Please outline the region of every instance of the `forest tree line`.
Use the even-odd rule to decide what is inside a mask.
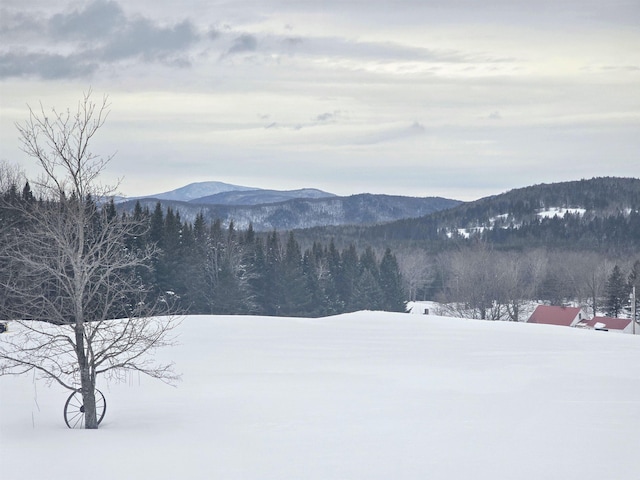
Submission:
[[[458,314],[477,318],[525,321],[523,310],[528,302],[535,301],[555,305],[577,303],[585,307],[591,315],[628,316],[630,309],[630,292],[634,284],[639,291],[640,259],[631,257],[611,257],[595,251],[575,251],[541,248],[500,250],[485,241],[454,239],[439,252],[396,245],[396,251],[351,245],[340,248],[331,240],[324,243],[314,242],[303,251],[294,233],[241,231],[217,221],[207,225],[202,215],[198,215],[193,223],[182,221],[179,212],[169,208],[165,211],[158,203],[153,211],[137,205],[132,214],[119,213],[112,201],[96,211],[111,217],[131,215],[141,227],[138,234],[128,239],[128,249],[158,248],[152,267],[137,272],[141,284],[161,295],[168,296],[186,314],[245,314],[317,317],[365,309],[374,310],[405,311],[406,300],[433,300],[460,307]],[[17,203],[38,202],[28,183],[20,190],[15,183],[4,183],[2,195],[2,236],[11,235],[7,225],[19,229],[20,220],[10,217],[20,210],[10,208]],[[11,274],[3,267],[2,276]]]
[[[359,252],[352,246],[339,251],[333,244],[323,245],[316,243],[309,249],[302,251],[293,233],[283,234],[275,232],[259,235],[250,227],[245,231],[236,230],[232,222],[224,228],[219,220],[207,225],[202,215],[198,215],[193,223],[182,221],[179,212],[169,208],[164,212],[159,203],[153,211],[136,204],[131,220],[141,228],[127,239],[126,249],[140,251],[153,247],[156,252],[150,269],[139,269],[136,273],[141,285],[169,301],[181,312],[191,314],[244,314],[316,317],[366,309],[405,312],[406,298],[397,260],[389,248],[378,256],[370,247]],[[28,182],[21,191],[12,183],[3,191],[0,217],[2,236],[11,235],[11,229],[21,228],[21,218],[14,218],[30,203],[43,202],[34,196]],[[121,216],[124,222],[128,214],[118,212],[112,200],[100,207],[89,198],[86,203],[98,214],[111,219]],[[10,267],[5,266],[0,275],[11,275]],[[49,295],[55,296],[55,287],[49,287]]]
[[[628,317],[631,310],[631,293],[634,285],[636,289],[636,312],[640,311],[640,304],[637,297],[640,292],[640,256],[610,256],[599,252],[541,248],[503,250],[481,240],[454,243],[451,247],[435,254],[417,249],[398,249],[397,254],[409,300],[433,300],[450,305],[453,313],[468,317],[498,320],[525,321],[527,317],[526,306],[532,302],[553,305],[577,304],[583,307],[592,316]]]
[[[293,233],[283,234],[274,231],[267,234],[256,234],[251,227],[243,231],[235,229],[233,222],[224,227],[219,220],[207,225],[202,215],[198,215],[192,224],[181,220],[179,212],[169,208],[164,212],[159,202],[152,212],[137,205],[132,216],[149,223],[149,230],[133,240],[132,248],[139,248],[148,243],[158,245],[160,252],[150,281],[162,292],[172,292],[190,313],[227,314],[249,314],[316,317],[364,309],[396,311],[404,311],[406,300],[397,259],[388,248],[379,259],[370,247],[359,253],[353,246],[340,251],[331,242],[327,245],[315,244],[303,252]]]
[[[302,243],[321,238],[334,238],[338,245],[362,241],[376,248],[391,242],[396,253],[406,247],[418,247],[433,254],[450,249],[453,242],[466,249],[466,237],[490,244],[496,249],[508,251],[537,249],[588,252],[598,252],[604,256],[621,258],[637,256],[640,251],[640,178],[603,178],[532,186],[469,202],[419,218],[410,218],[371,226],[357,225],[308,229],[300,232],[299,238]]]

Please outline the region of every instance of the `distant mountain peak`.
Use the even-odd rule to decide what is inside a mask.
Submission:
[[[310,188],[305,188],[296,190],[267,190],[259,189],[244,191],[227,191],[211,195],[203,196],[190,201],[190,203],[230,205],[256,205],[277,203],[295,199],[315,199],[335,197],[335,195],[318,189]]]
[[[207,181],[203,182],[197,182],[169,191],[151,195],[147,195],[134,198],[154,198],[160,200],[183,201],[187,202],[193,200],[225,192],[238,191],[245,191],[260,190],[256,188],[236,185],[215,181]]]
[[[299,198],[324,198],[336,195],[313,188],[304,188],[296,190],[268,190],[259,188],[236,185],[217,181],[205,181],[192,183],[173,190],[150,195],[137,196],[117,199],[117,204],[124,201],[156,199],[154,200],[181,202],[211,204],[219,203],[228,205],[235,204],[253,205],[267,203],[274,203]]]

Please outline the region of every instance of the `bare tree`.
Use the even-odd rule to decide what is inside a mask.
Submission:
[[[405,291],[407,292],[409,301],[413,301],[417,300],[417,293],[419,289],[426,287],[429,282],[433,281],[433,269],[430,258],[425,252],[418,250],[408,250],[401,252],[398,256],[398,260],[400,269],[404,283]]]
[[[461,315],[479,319],[502,320],[506,315],[503,286],[506,280],[505,272],[497,265],[497,255],[486,243],[479,243],[470,247],[456,251],[442,258],[448,273],[445,289],[445,296],[447,303],[455,303]]]
[[[139,271],[149,265],[154,253],[154,249],[136,250],[128,247],[131,236],[140,233],[141,226],[135,220],[108,213],[109,209],[101,209],[98,205],[110,191],[97,183],[100,174],[110,159],[94,155],[90,149],[91,141],[105,122],[109,106],[106,96],[99,104],[93,103],[90,91],[81,100],[76,111],[46,113],[42,106],[38,112],[29,109],[29,121],[17,126],[24,152],[38,163],[44,173],[36,184],[43,201],[20,204],[17,208],[24,221],[10,235],[11,240],[0,254],[8,272],[3,278],[1,286],[10,298],[4,305],[2,315],[16,325],[0,345],[0,374],[19,374],[34,370],[50,381],[81,392],[85,414],[85,428],[94,429],[98,427],[95,396],[96,376],[103,374],[119,380],[127,371],[137,371],[170,383],[178,379],[171,365],[156,364],[151,355],[155,349],[172,343],[171,332],[177,321],[165,299],[154,297],[140,281]]]
[[[26,177],[24,171],[17,165],[13,165],[3,160],[0,160],[0,193],[7,192],[10,188],[19,187],[24,184]]]
[[[578,303],[588,309],[592,316],[596,316],[601,309],[603,302],[604,304],[605,288],[608,276],[612,269],[614,264],[611,260],[596,253],[582,252],[580,256],[575,258],[575,267],[576,284],[578,285],[577,296]]]
[[[513,252],[501,252],[492,250],[489,245],[479,243],[457,251],[439,255],[439,264],[444,280],[443,301],[448,303],[448,312],[454,315],[493,320],[521,321],[534,294],[543,270],[543,256],[539,250],[527,253]]]
[[[501,291],[496,297],[504,303],[507,315],[505,319],[518,322],[525,320],[523,316],[531,313],[529,309],[542,273],[544,258],[538,250],[528,252],[504,252],[496,258],[496,263],[502,272],[502,280],[497,286]]]

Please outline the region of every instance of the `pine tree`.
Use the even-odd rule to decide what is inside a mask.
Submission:
[[[353,311],[359,308],[355,305],[359,300],[356,295],[355,288],[356,283],[359,276],[359,261],[358,254],[353,244],[342,252],[340,264],[340,274],[338,286],[338,291],[343,307],[345,311]]]
[[[185,289],[181,282],[182,276],[179,269],[182,264],[181,252],[180,249],[182,225],[180,219],[179,214],[175,213],[171,207],[168,207],[163,222],[159,244],[161,251],[156,263],[157,286],[161,292],[180,295],[184,293]],[[152,218],[152,229],[156,220],[156,211]]]
[[[248,270],[246,264],[246,254],[240,239],[241,237],[235,229],[233,222],[230,222],[226,234],[226,240],[224,244],[219,280],[217,296],[220,313],[233,314],[246,314],[255,312],[254,297],[250,287]]]
[[[249,286],[254,297],[255,305],[255,313],[260,314],[266,314],[266,285],[267,279],[265,274],[266,270],[266,259],[264,242],[260,238],[256,237],[250,248],[249,254],[247,259],[250,275],[248,279]]]
[[[354,286],[354,296],[353,305],[355,310],[378,310],[382,308],[382,290],[380,287],[378,280],[374,275],[371,270],[366,269],[361,272]]]
[[[281,269],[281,281],[283,286],[282,295],[282,300],[280,304],[280,314],[287,316],[304,315],[310,306],[311,297],[305,279],[303,268],[301,251],[299,245],[295,239],[293,233],[290,233],[287,243]]]
[[[616,318],[623,312],[624,308],[628,301],[629,295],[628,285],[622,272],[618,265],[615,265],[607,281],[605,290],[606,294],[606,301],[605,306],[607,315]]]
[[[358,266],[359,273],[355,283],[353,295],[356,309],[378,310],[383,308],[383,293],[380,284],[380,278],[379,267],[374,253],[372,247],[367,247],[361,256]]]
[[[633,265],[630,273],[628,277],[628,288],[630,293],[635,286],[635,298],[636,306],[635,304],[636,319],[640,317],[640,298],[639,300],[640,292],[640,260],[636,260]]]
[[[103,212],[106,216],[109,221],[114,220],[117,215],[117,213],[115,205],[113,198],[112,197],[103,208]]]
[[[31,190],[31,188],[29,182],[27,181],[23,189],[22,194],[22,201],[26,203],[31,203],[35,202],[35,199]]]
[[[328,247],[322,248],[327,272],[327,276],[325,290],[328,296],[331,311],[336,313],[344,311],[346,300],[349,296],[349,289],[345,286],[344,271],[341,256],[332,238]]]
[[[189,312],[195,314],[209,313],[206,294],[207,288],[205,273],[208,239],[208,234],[203,215],[200,212],[196,217],[193,226],[189,225],[185,225],[184,229],[187,233],[186,238],[185,252],[183,269],[185,273],[185,277],[184,282],[185,286],[184,303],[189,306]]]
[[[266,314],[276,316],[281,314],[282,304],[284,300],[284,291],[285,287],[282,282],[282,277],[281,273],[282,265],[282,256],[281,246],[278,233],[275,230],[267,236],[264,253],[264,265],[261,286],[261,290],[257,293]]]
[[[315,254],[313,247],[303,253],[302,268],[305,284],[310,297],[309,302],[309,306],[307,313],[309,316],[316,317],[322,316],[326,310],[326,301],[324,292],[321,286],[320,270],[318,267],[318,259]]]
[[[163,247],[162,243],[163,239],[164,221],[164,216],[161,204],[157,202],[154,210],[150,220],[150,226],[148,234],[149,243],[157,245],[160,249]]]
[[[380,286],[382,291],[383,301],[382,308],[387,311],[402,312],[406,311],[406,300],[402,285],[402,279],[398,263],[396,258],[391,252],[390,248],[387,248],[380,263]]]

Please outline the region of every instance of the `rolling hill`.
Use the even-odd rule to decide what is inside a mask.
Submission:
[[[437,249],[448,243],[470,239],[486,241],[502,248],[530,248],[538,246],[622,252],[640,250],[640,178],[602,177],[584,180],[535,185],[464,203],[413,219],[402,219],[384,224],[368,226],[336,226],[320,227],[297,233],[298,237],[306,241],[334,239],[340,245],[363,241],[375,245],[390,244],[408,244]]]

